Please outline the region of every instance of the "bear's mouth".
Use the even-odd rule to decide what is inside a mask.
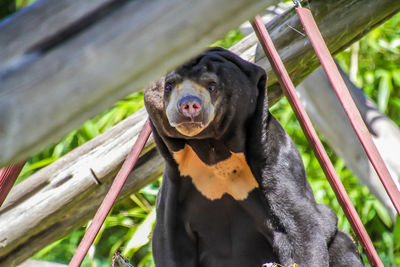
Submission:
[[[184,121],[186,122],[182,122],[178,124],[177,123],[177,128],[178,126],[189,127],[203,127],[203,123],[199,121]]]
[[[200,133],[205,128],[206,128],[202,121],[185,121],[183,122],[181,122],[176,125],[175,124],[175,129],[180,133],[186,136],[192,137]]]
[[[180,116],[176,116],[173,120],[169,120],[170,125],[175,128],[178,127],[185,127],[189,128],[192,127],[196,128],[203,127],[204,125],[204,123],[200,115],[194,118],[187,118]]]

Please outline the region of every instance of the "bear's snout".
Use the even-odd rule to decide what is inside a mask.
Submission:
[[[215,115],[215,109],[212,96],[207,88],[202,84],[194,80],[186,78],[179,82],[175,83],[173,90],[166,94],[164,92],[164,98],[165,114],[168,120],[170,126],[174,127],[179,133],[187,137],[191,137],[196,135],[203,131],[213,120]]]
[[[202,100],[198,97],[193,95],[189,95],[181,98],[178,102],[178,109],[183,116],[187,117],[192,119],[192,120],[197,116],[199,115],[202,109]]]

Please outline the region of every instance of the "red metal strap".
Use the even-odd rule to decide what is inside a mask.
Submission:
[[[151,132],[150,120],[148,118],[143,127],[135,143],[114,180],[108,192],[95,215],[83,238],[74,254],[74,255],[69,264],[70,267],[78,267],[82,262],[101,227],[104,221],[111,209],[128,176],[135,164]]]
[[[0,208],[8,194],[15,182],[22,169],[26,162],[27,161],[23,161],[23,162],[8,166],[0,170]]]
[[[398,213],[400,216],[400,192],[393,180],[383,160],[380,155],[364,122],[349,92],[325,43],[312,15],[310,10],[303,8],[296,8],[296,11],[299,16],[304,28],[313,47],[343,107],[356,133],[379,177]]]
[[[252,24],[255,31],[277,77],[284,93],[292,107],[293,110],[320,164],[337,197],[340,204],[356,235],[364,249],[372,266],[383,266],[381,261],[352,203],[345,190],[343,185],[336,172],[322,144],[317,135],[312,123],[298,97],[294,86],[282,62],[266,29],[259,16],[256,16]]]

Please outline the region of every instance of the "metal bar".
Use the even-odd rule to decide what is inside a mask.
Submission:
[[[278,79],[284,93],[292,107],[295,114],[323,170],[336,195],[341,206],[355,233],[357,237],[364,249],[372,266],[383,266],[381,261],[351,201],[346,192],[344,187],[335,170],[333,165],[330,160],[305,110],[298,97],[294,86],[282,62],[266,29],[259,16],[256,16],[252,22],[252,25]]]
[[[15,164],[5,167],[4,168],[0,170],[0,208],[3,203],[12,187],[14,184],[22,169],[26,162],[27,161],[23,161],[23,162]]]
[[[312,15],[310,10],[303,8],[296,8],[297,13],[312,45],[341,103],[364,149],[376,171],[393,204],[399,215],[400,215],[400,192],[393,180],[379,152],[376,147],[368,130],[350,94],[328,49]]]
[[[143,127],[135,143],[114,180],[108,192],[95,215],[92,221],[73,256],[68,266],[71,267],[78,267],[82,262],[94,240],[104,221],[111,209],[129,174],[135,165],[138,158],[151,132],[150,120],[148,118]]]

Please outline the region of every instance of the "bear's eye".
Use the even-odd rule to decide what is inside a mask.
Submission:
[[[212,82],[208,83],[207,89],[208,87],[209,92],[215,92],[217,87],[217,84],[215,82]]]
[[[166,82],[164,88],[164,92],[166,93],[170,93],[172,90],[174,86],[172,82]]]

